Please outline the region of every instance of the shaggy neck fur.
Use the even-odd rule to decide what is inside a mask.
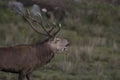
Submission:
[[[49,44],[49,42],[45,42],[41,44],[37,44],[36,47],[36,51],[39,61],[40,64],[45,64],[49,63],[54,56],[54,52]]]

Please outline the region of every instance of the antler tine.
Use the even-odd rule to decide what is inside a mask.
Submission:
[[[57,24],[57,26],[55,26],[59,29],[55,30],[57,31],[53,33],[53,36],[57,36],[55,35],[59,33],[57,32],[59,32],[61,28],[61,24]]]
[[[26,11],[23,11],[18,8],[17,10],[19,11],[17,13],[23,17],[30,25],[33,30],[42,35],[49,36],[45,34],[40,32],[34,28],[34,26],[31,21],[30,21],[28,17],[30,16],[28,10],[26,15]],[[16,6],[15,5],[15,7],[16,7]],[[27,15],[28,15],[28,16],[27,17]]]
[[[23,16],[27,22],[28,22],[33,30],[42,35],[48,36],[48,35],[40,32],[36,29],[29,18],[30,18],[30,14],[28,9],[27,8],[27,13],[23,14]],[[27,15],[28,15],[28,16],[27,17]],[[34,19],[34,21],[35,21],[35,20]]]
[[[52,32],[55,28],[56,27],[55,24],[52,24],[52,27],[49,31],[49,33],[53,33]]]
[[[50,37],[52,37],[52,35],[48,32],[50,31],[46,31],[48,30],[44,28],[46,27],[43,26],[45,26],[43,22],[43,19],[41,15],[39,15],[41,19],[41,22],[40,22],[32,17],[31,17],[29,9],[27,9],[27,13],[29,14],[29,17],[32,21],[37,23],[40,24],[40,25],[46,34],[47,35]]]
[[[53,23],[53,27],[48,31],[45,29],[42,16],[40,14],[39,17],[41,18],[41,22],[40,22],[37,20],[31,17],[30,14],[29,10],[26,11],[29,13],[29,18],[30,16],[31,20],[39,24],[40,24],[43,29],[47,34],[49,37],[54,37],[60,30],[61,24],[58,24],[58,28],[56,32],[55,33],[54,31],[52,35],[52,30],[53,32],[56,27],[56,23]]]
[[[55,20],[54,16],[51,14],[52,20],[53,21],[52,26],[53,26],[49,31],[51,34],[53,31],[52,37],[53,36],[54,37],[60,30],[61,24],[57,23]],[[53,33],[54,29],[58,27],[58,29],[54,32]]]

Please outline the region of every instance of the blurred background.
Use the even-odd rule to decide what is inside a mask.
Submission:
[[[67,55],[63,54],[59,54],[55,56],[53,60],[48,64],[34,72],[33,73],[34,80],[120,80],[120,48],[119,50],[120,44],[120,0],[67,0],[68,11],[69,13],[62,22],[62,29],[60,33],[59,32],[59,36],[63,37],[69,40],[71,44],[68,52],[67,53],[66,51]],[[41,36],[34,32],[24,20],[20,16],[13,14],[10,10],[6,5],[6,3],[10,0],[0,0],[0,47],[7,46],[11,46],[21,44],[33,44],[41,39]],[[0,73],[0,80],[17,80],[18,75],[9,73],[1,72]]]

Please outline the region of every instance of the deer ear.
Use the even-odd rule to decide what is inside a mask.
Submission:
[[[49,37],[49,41],[53,41],[55,37],[51,37],[50,39]]]
[[[49,41],[54,41],[56,38],[56,36],[51,36],[53,37],[49,38]]]

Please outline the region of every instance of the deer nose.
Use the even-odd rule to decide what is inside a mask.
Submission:
[[[71,44],[69,43],[67,43],[66,46],[67,47]]]

